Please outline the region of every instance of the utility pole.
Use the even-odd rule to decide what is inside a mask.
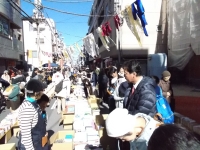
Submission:
[[[121,31],[119,27],[119,30],[117,32],[117,38],[118,36],[117,41],[118,45],[117,43],[118,53],[118,68],[120,66],[121,62],[121,49],[120,36],[121,36],[120,33]],[[120,0],[115,0],[114,4],[115,6],[115,10],[116,14],[119,14],[120,10],[121,12]]]
[[[39,63],[39,67],[42,67],[41,53],[40,50],[40,30],[39,26],[41,21],[42,21],[43,18],[41,10],[42,10],[41,1],[42,0],[34,0],[34,4],[35,6],[33,18],[36,20],[37,32],[37,55]]]

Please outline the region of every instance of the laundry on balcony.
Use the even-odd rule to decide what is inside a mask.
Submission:
[[[94,37],[95,36],[91,33],[89,34],[84,38],[83,39],[83,44],[85,48],[85,49],[88,53],[88,54],[94,58],[97,54],[96,53],[96,49],[95,51],[96,47],[96,43]]]
[[[134,20],[132,13],[132,9],[131,5],[129,6],[127,6],[123,12],[122,10],[122,15],[123,15],[129,28],[135,36],[140,46],[142,46],[142,43],[140,38],[139,33],[140,32],[142,31],[142,27],[138,19],[136,20]]]
[[[101,27],[99,27],[96,29],[96,33],[97,32],[102,43],[105,48],[109,51],[110,51],[109,47],[105,38],[103,35],[103,32]]]

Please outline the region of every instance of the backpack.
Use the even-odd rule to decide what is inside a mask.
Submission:
[[[174,115],[167,100],[164,97],[162,93],[162,91],[160,87],[158,86],[157,85],[156,92],[156,108],[158,115],[159,113],[162,120],[162,122],[166,124],[170,124],[174,123]]]

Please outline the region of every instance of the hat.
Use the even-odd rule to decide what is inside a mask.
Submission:
[[[128,110],[127,109],[117,108],[111,112],[108,116],[106,120],[106,128],[108,136],[113,137],[119,137],[124,135],[133,130],[136,121],[136,117],[132,115],[128,114]]]
[[[31,93],[43,91],[45,89],[45,85],[40,81],[36,79],[33,79],[29,80],[29,81],[26,86],[26,89],[27,93]]]
[[[170,72],[166,70],[166,72],[165,70],[162,74],[162,77],[166,77],[171,76],[171,73]]]
[[[4,74],[9,72],[6,70],[5,69]]]

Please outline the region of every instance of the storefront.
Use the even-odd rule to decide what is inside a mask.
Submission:
[[[16,66],[16,62],[17,60],[12,59],[0,58],[0,74],[4,74],[2,73],[10,67],[15,67]]]

